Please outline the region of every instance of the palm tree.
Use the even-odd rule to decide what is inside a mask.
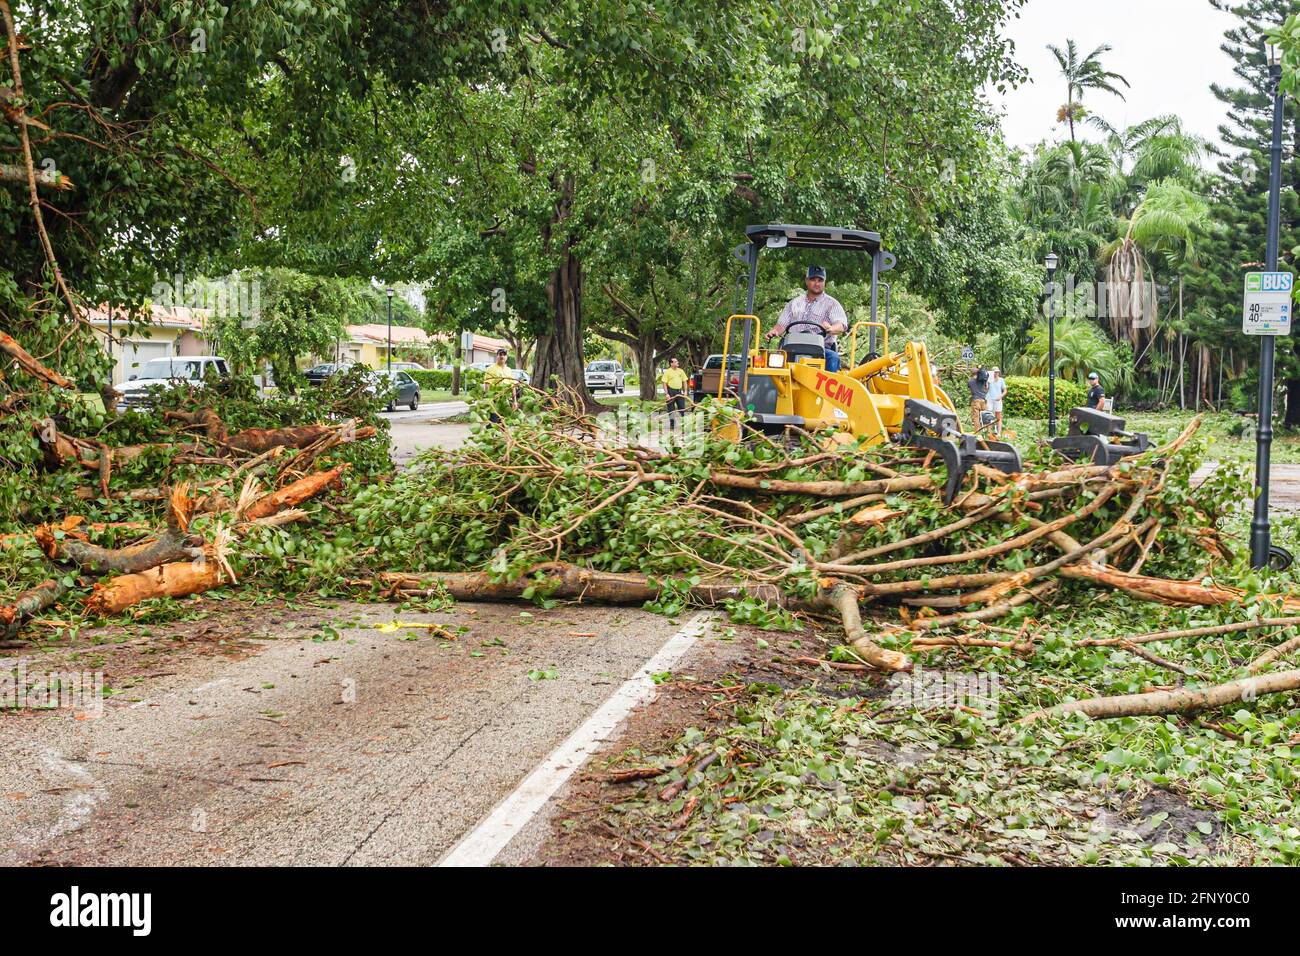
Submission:
[[[1075,41],[1068,38],[1065,51],[1053,44],[1048,44],[1047,48],[1056,57],[1062,74],[1067,79],[1067,101],[1058,112],[1058,122],[1069,123],[1071,142],[1075,142],[1075,124],[1077,120],[1082,120],[1087,114],[1081,103],[1085,90],[1098,90],[1111,93],[1124,100],[1124,96],[1114,84],[1121,83],[1126,87],[1131,86],[1126,78],[1117,73],[1105,70],[1100,63],[1100,56],[1112,50],[1109,44],[1102,44],[1085,57],[1080,59]]]
[[[1156,261],[1171,273],[1197,261],[1197,240],[1210,226],[1209,207],[1203,198],[1182,184],[1172,180],[1161,180],[1151,184],[1130,218],[1119,223],[1123,234],[1102,250],[1101,257],[1107,264],[1107,286],[1111,330],[1117,339],[1128,339],[1137,347],[1143,326],[1136,321],[1153,305],[1146,301],[1146,280],[1150,262]]]
[[[1201,171],[1200,161],[1209,148],[1206,139],[1185,132],[1180,117],[1164,114],[1122,129],[1114,127],[1100,116],[1088,116],[1087,122],[1107,135],[1105,147],[1111,155],[1118,179],[1123,182],[1116,194],[1116,213],[1127,216],[1131,214],[1144,187],[1157,180],[1174,179],[1193,186]]]

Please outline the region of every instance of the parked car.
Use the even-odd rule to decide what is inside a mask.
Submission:
[[[593,393],[606,388],[613,394],[620,394],[625,388],[625,372],[618,361],[601,360],[588,363],[585,374],[585,382],[588,389]]]
[[[391,369],[394,371],[424,371],[426,367],[418,363],[405,361],[397,362],[392,362]],[[386,368],[389,366],[385,365],[382,367]]]
[[[529,385],[531,380],[529,373],[523,369],[518,368],[512,370],[516,379],[523,385]]]
[[[692,401],[699,403],[705,396],[718,396],[722,364],[722,354],[708,355],[703,367],[691,376],[690,385]],[[740,354],[729,355],[727,364],[729,372],[728,392],[734,395],[739,385]]]
[[[323,363],[308,369],[303,373],[309,384],[318,386],[334,375],[346,371],[353,366],[361,363],[349,362]]]
[[[392,389],[392,395],[386,406],[386,411],[393,412],[398,404],[405,405],[413,411],[417,410],[420,402],[419,385],[411,375],[405,371],[380,369],[374,373],[374,383],[368,389],[372,394],[379,391]]]
[[[161,389],[168,390],[179,387],[202,387],[207,376],[212,375],[224,378],[230,375],[227,360],[217,356],[176,356],[176,357],[152,359],[146,362],[117,389],[122,396],[117,407],[120,412],[129,408],[145,408],[150,405],[150,389]]]

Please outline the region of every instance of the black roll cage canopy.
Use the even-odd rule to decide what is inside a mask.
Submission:
[[[870,256],[872,260],[870,314],[872,323],[877,321],[879,276],[893,269],[897,261],[896,256],[883,248],[881,236],[877,232],[839,227],[769,223],[746,226],[746,242],[736,247],[733,254],[748,266],[748,280],[744,314],[753,315],[759,255],[763,249],[808,248],[835,250],[858,250]],[[741,354],[748,357],[751,346],[752,320],[746,320]],[[745,395],[748,360],[742,362],[739,395]],[[875,331],[874,325],[870,330],[871,347],[874,351]]]

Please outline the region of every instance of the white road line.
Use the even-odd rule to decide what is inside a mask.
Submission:
[[[438,866],[488,866],[586,760],[636,707],[653,697],[656,687],[651,675],[669,670],[684,656],[703,633],[711,617],[711,612],[703,611],[694,616],[661,647],[659,651],[616,691],[481,822],[442,858]]]

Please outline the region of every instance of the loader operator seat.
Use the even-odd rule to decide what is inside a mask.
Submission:
[[[825,334],[820,324],[806,321],[795,321],[788,326],[781,342],[781,347],[792,361],[802,358],[825,359]]]

